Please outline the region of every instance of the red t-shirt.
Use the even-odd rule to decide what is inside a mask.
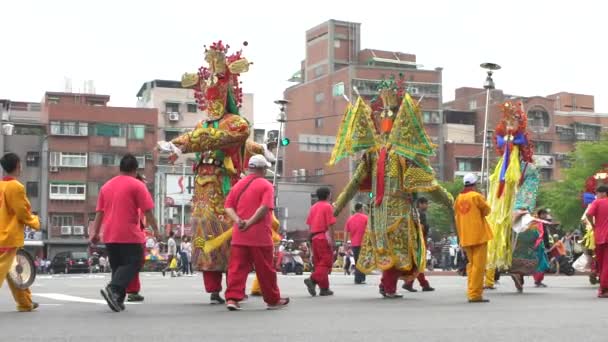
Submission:
[[[368,219],[367,215],[360,213],[356,213],[347,220],[345,228],[346,232],[350,233],[351,237],[351,245],[354,247],[360,247],[362,243],[363,237],[366,230]]]
[[[154,208],[154,204],[151,196],[144,183],[134,177],[123,175],[119,175],[108,181],[100,190],[96,210],[104,213],[102,225],[104,243],[144,243],[145,238],[140,225],[140,212],[145,212]]]
[[[593,216],[595,219],[595,228],[594,232],[595,240],[596,244],[604,244],[608,243],[608,198],[603,198],[601,199],[597,199],[590,204],[587,214]]]
[[[225,203],[225,208],[232,208],[241,219],[245,220],[251,218],[262,204],[269,209],[266,215],[259,221],[251,226],[247,230],[242,231],[235,225],[233,229],[233,234],[231,244],[243,246],[273,246],[271,224],[272,226],[272,211],[274,207],[274,189],[271,183],[265,179],[254,175],[249,175],[242,179],[232,188],[227,197]],[[242,193],[237,204],[236,202],[238,196]],[[243,189],[250,183],[243,194]],[[251,180],[256,177],[257,179]]]
[[[329,202],[325,201],[319,201],[311,207],[306,223],[310,228],[310,233],[314,235],[312,239],[314,240],[327,238],[325,233],[329,230],[329,226],[330,226],[336,223],[336,219],[333,214],[333,206]]]

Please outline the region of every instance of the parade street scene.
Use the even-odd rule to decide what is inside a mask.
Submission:
[[[383,341],[606,341],[608,290],[608,99],[603,80],[608,77],[607,50],[599,42],[608,5],[590,1],[532,1],[430,0],[422,3],[338,1],[280,2],[115,1],[24,0],[2,4],[0,84],[0,341]]]

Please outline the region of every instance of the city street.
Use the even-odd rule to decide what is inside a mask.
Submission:
[[[510,278],[503,276],[500,289],[487,293],[492,302],[488,304],[468,304],[465,299],[465,278],[458,276],[430,276],[430,282],[438,291],[430,293],[406,293],[403,300],[382,300],[377,291],[379,276],[369,276],[367,285],[354,286],[351,277],[336,275],[330,276],[336,296],[331,298],[309,297],[302,283],[303,276],[280,276],[280,285],[283,294],[293,299],[287,310],[267,311],[261,298],[250,298],[241,312],[228,312],[224,306],[208,305],[208,295],[203,293],[201,276],[172,278],[155,273],[142,274],[144,304],[129,304],[125,312],[113,314],[100,297],[99,290],[108,280],[108,275],[74,275],[40,276],[33,287],[34,299],[42,305],[36,313],[16,313],[7,286],[2,287],[0,298],[0,341],[147,341],[425,341],[571,341],[577,339],[584,341],[606,341],[607,301],[595,298],[596,291],[584,276],[546,278],[549,288],[539,289],[527,286],[523,295],[516,294]]]

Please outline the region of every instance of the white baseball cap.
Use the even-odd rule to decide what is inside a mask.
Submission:
[[[257,154],[258,155],[253,155],[249,160],[248,167],[251,169],[256,169],[267,168],[271,167],[271,165],[263,155]]]
[[[478,179],[476,175],[472,173],[467,173],[463,178],[464,185],[466,186],[475,185]]]

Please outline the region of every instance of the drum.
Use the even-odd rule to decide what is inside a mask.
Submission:
[[[34,283],[36,275],[36,269],[35,265],[34,260],[30,254],[23,249],[19,249],[16,254],[15,259],[11,268],[8,274],[9,279],[20,289],[25,289],[30,287]]]

